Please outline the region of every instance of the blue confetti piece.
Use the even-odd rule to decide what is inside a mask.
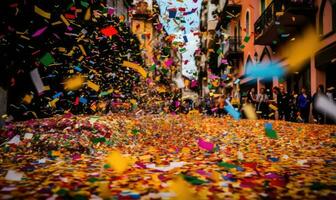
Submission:
[[[64,92],[59,92],[53,96],[53,99],[59,98],[63,93]]]
[[[263,126],[265,126],[265,129],[270,130],[272,130],[272,124],[271,123],[267,123]]]
[[[175,18],[177,13],[178,12],[174,9],[170,10],[169,11],[169,18]]]
[[[244,170],[245,169],[239,166],[237,166],[236,169],[238,171],[243,172]]]
[[[79,72],[82,72],[82,70],[79,66],[75,66],[74,69]]]
[[[187,42],[188,42],[188,40],[187,36],[183,36],[184,41]]]
[[[84,104],[87,104],[88,100],[86,98],[82,97],[80,97],[79,101]]]
[[[240,113],[237,111],[235,109],[230,103],[229,101],[226,101],[227,105],[223,108],[236,120],[239,120],[240,118]]]
[[[247,76],[248,76],[252,78],[263,78],[268,80],[272,80],[273,77],[283,77],[285,74],[285,70],[279,63],[275,63],[269,62],[271,63],[267,63],[249,64],[247,66],[246,72]]]
[[[278,162],[279,160],[279,158],[274,157],[270,157],[269,160],[273,162]]]
[[[227,78],[227,74],[223,74],[221,77],[221,79],[226,80]]]

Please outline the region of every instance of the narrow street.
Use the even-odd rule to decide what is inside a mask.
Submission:
[[[177,199],[181,200],[230,199],[248,200],[253,199],[336,199],[336,51],[336,2],[331,0],[301,1],[291,0],[104,0],[44,1],[40,0],[3,0],[0,6],[0,199],[94,200],[145,199]]]

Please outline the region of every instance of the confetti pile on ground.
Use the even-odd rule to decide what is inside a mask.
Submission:
[[[271,199],[279,198],[284,199],[336,199],[336,177],[336,153],[335,148],[336,126],[324,126],[289,123],[278,121],[263,121],[243,120],[237,121],[230,119],[185,115],[149,116],[122,116],[118,115],[96,116],[67,116],[21,122],[10,124],[1,132],[0,191],[2,199],[16,198],[23,199],[144,199]]]

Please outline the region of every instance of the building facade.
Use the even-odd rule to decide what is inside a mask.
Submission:
[[[123,16],[128,22],[128,14],[129,8],[130,8],[132,4],[132,0],[106,0],[107,6],[114,8],[114,15],[119,16]]]
[[[283,85],[289,92],[293,92],[299,93],[300,89],[304,87],[313,95],[316,91],[316,88],[321,85],[333,92],[335,97],[336,80],[335,76],[336,72],[336,52],[333,50],[336,46],[336,36],[335,32],[336,16],[336,1],[332,0],[272,0],[228,0],[219,14],[219,19],[215,30],[221,34],[216,39],[214,47],[218,54],[218,60],[208,56],[206,60],[218,61],[217,65],[218,69],[215,72],[221,77],[230,74],[240,79],[240,88],[243,93],[253,87],[258,91],[262,88],[269,89],[269,94],[272,95],[271,88],[275,86]],[[304,34],[304,30],[309,26],[314,28],[320,37],[321,44],[319,50],[307,60],[305,64],[298,70],[289,74],[283,78],[274,77],[273,80],[253,79],[246,74],[246,67],[249,63],[254,64],[264,62],[276,61],[287,68],[286,58],[282,57],[280,52],[285,45],[291,43]],[[236,80],[232,78],[225,87],[231,87]],[[230,67],[230,72],[226,71]]]

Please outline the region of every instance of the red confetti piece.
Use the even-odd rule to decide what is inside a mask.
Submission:
[[[108,37],[111,36],[118,34],[118,31],[112,26],[108,26],[108,27],[101,29],[102,34]]]

